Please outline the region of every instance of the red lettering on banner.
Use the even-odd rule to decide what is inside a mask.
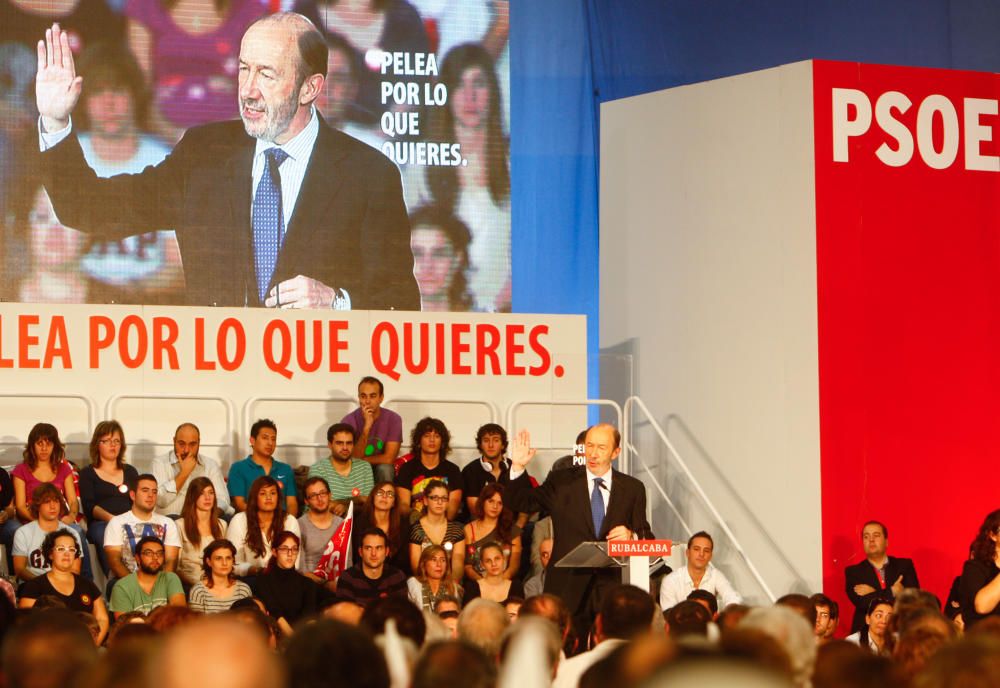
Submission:
[[[471,331],[471,326],[467,323],[459,323],[452,326],[452,345],[451,349],[452,357],[451,361],[452,365],[452,374],[457,375],[467,375],[471,374],[472,370],[470,365],[462,363],[462,355],[471,352],[470,344],[462,341],[463,335],[468,335]]]
[[[53,316],[47,339],[45,354],[42,367],[50,370],[56,357],[62,359],[61,367],[65,369],[71,369],[72,365],[64,316],[59,315]]]
[[[528,371],[531,376],[540,376],[545,374],[548,370],[551,364],[551,357],[547,349],[539,341],[541,336],[548,334],[549,329],[547,325],[537,325],[530,330],[529,335],[529,346],[534,353],[538,355],[540,362],[537,366],[530,367]]]
[[[144,361],[148,350],[148,337],[144,323],[140,317],[135,315],[129,315],[123,319],[119,328],[118,346],[120,359],[127,368],[134,369],[140,367]],[[136,331],[137,351],[135,356],[130,356],[129,345],[132,330]]]
[[[323,352],[322,335],[322,321],[316,320],[312,322],[313,355],[311,359],[307,359],[306,350],[306,321],[298,320],[295,325],[296,339],[296,355],[298,366],[302,372],[315,372],[321,364]]]
[[[399,356],[399,340],[396,332],[390,323],[380,322],[375,327],[372,334],[371,347],[371,354],[373,365],[378,372],[388,375],[392,379],[398,381],[400,377],[399,373],[395,370]],[[388,359],[383,359],[382,354],[381,340],[383,336],[387,336],[388,352]]]
[[[29,352],[29,347],[35,347],[39,342],[38,336],[32,333],[29,328],[39,324],[39,316],[35,315],[24,315],[19,317],[18,322],[18,367],[24,369],[34,369],[40,367],[40,360],[36,358],[32,358]]]
[[[246,354],[246,334],[241,322],[234,318],[227,318],[220,325],[216,338],[217,354],[220,367],[226,371],[233,371],[241,366]],[[232,356],[229,355],[228,336],[231,331],[235,337],[235,350]]]
[[[444,374],[445,370],[445,323],[437,323],[435,326],[435,342],[436,364],[435,369],[437,374]]]
[[[5,368],[14,368],[14,360],[11,358],[7,358],[3,357],[2,352],[2,336],[0,336],[0,369]],[[0,335],[2,335],[2,318],[0,318]]]
[[[164,354],[169,360],[168,367],[173,370],[179,369],[179,361],[175,346],[179,333],[178,323],[172,318],[164,317],[155,317],[152,322],[153,334],[153,369],[162,370]]]
[[[516,363],[517,356],[525,351],[525,345],[515,342],[519,336],[524,334],[525,329],[524,325],[506,325],[506,373],[509,375],[525,375],[525,367]]]
[[[409,373],[420,374],[426,370],[429,358],[429,323],[419,323],[419,346],[414,346],[413,335],[414,323],[404,323],[403,340],[404,364]],[[420,356],[419,361],[414,360],[414,352],[419,352]]]
[[[195,370],[214,370],[216,366],[215,362],[207,360],[205,356],[205,318],[195,318],[194,324],[195,338]]]
[[[115,326],[112,320],[108,316],[94,315],[89,320],[89,368],[96,369],[100,367],[100,359],[99,352],[103,349],[107,348],[114,342]]]
[[[500,329],[491,324],[477,324],[476,331],[477,363],[476,370],[477,375],[486,374],[486,358],[490,360],[490,374],[497,375],[501,374],[500,362],[497,350],[501,341]],[[487,335],[490,341],[487,343]]]
[[[670,556],[672,549],[672,540],[613,540],[608,542],[608,555],[613,557],[618,556]]]
[[[329,372],[350,372],[349,364],[340,362],[340,352],[348,349],[348,341],[341,339],[341,334],[348,329],[348,323],[345,321],[329,321],[330,355],[330,361]]]
[[[262,344],[265,363],[269,369],[288,379],[292,378],[293,374],[288,368],[288,364],[291,360],[292,352],[291,332],[287,324],[282,320],[271,320],[265,328]],[[279,336],[281,353],[277,359],[274,355],[274,335],[276,331]]]

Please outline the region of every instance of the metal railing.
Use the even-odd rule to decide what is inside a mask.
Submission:
[[[613,400],[605,399],[583,399],[580,400],[519,401],[515,401],[508,407],[504,426],[511,436],[516,432],[515,417],[517,410],[524,406],[606,406],[614,409],[617,419],[618,427],[621,428],[624,416],[621,406]],[[629,472],[630,467],[626,453],[624,451],[619,458],[620,471]],[[545,450],[554,449],[557,447],[540,447],[536,445],[536,449]]]
[[[674,458],[700,498],[732,543],[733,547],[746,564],[751,574],[763,590],[772,603],[777,599],[759,571],[746,553],[736,536],[704,490],[644,402],[637,396],[630,396],[624,404],[625,422],[622,426],[623,438],[623,445],[628,449],[628,453],[639,459],[664,501],[675,514],[689,537],[693,532],[654,475],[649,465],[645,462],[632,444],[631,431],[633,407],[638,407],[643,413],[647,421],[654,430],[663,444]]]

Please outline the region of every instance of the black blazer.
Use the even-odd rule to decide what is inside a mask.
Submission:
[[[60,221],[106,241],[165,228],[176,231],[184,268],[187,305],[260,306],[254,273],[251,222],[252,166],[255,143],[238,120],[191,128],[164,161],[137,174],[100,179],[87,165],[76,137],[72,136],[41,155],[46,186]],[[348,291],[354,309],[420,310],[420,303],[409,245],[409,227],[398,168],[378,151],[326,125],[320,117],[319,132],[277,262],[271,285],[300,274]]]
[[[846,585],[846,594],[855,608],[851,626],[851,634],[866,628],[865,618],[870,600],[878,594],[893,597],[891,587],[899,577],[903,576],[903,586],[919,588],[919,583],[912,560],[907,558],[899,558],[888,556],[885,570],[886,585],[883,589],[873,566],[866,560],[854,565],[848,566],[845,571]],[[876,592],[863,596],[857,595],[854,591],[854,587],[859,584],[866,584],[875,588]]]
[[[590,499],[585,466],[578,466],[563,470],[551,471],[542,485],[533,490],[526,472],[510,482],[505,496],[513,510],[524,512],[548,511],[552,517],[554,542],[551,563],[545,578],[545,591],[558,595],[563,599],[572,614],[578,617],[586,611],[595,576],[599,576],[611,583],[620,582],[620,570],[601,570],[559,568],[552,566],[583,541],[604,540],[611,529],[620,525],[626,526],[641,538],[654,537],[646,516],[646,492],[642,482],[626,474],[613,470],[609,501],[600,533],[595,533],[590,508]]]

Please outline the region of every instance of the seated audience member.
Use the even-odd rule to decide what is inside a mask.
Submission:
[[[518,620],[520,609],[524,602],[524,598],[515,596],[509,596],[503,603],[505,609],[512,623]]]
[[[920,588],[912,559],[887,556],[888,538],[887,527],[879,521],[868,521],[862,528],[861,537],[866,557],[865,561],[849,566],[845,569],[846,591],[848,597],[855,608],[851,626],[851,633],[857,633],[866,626],[865,619],[870,602],[876,596],[892,598],[904,588]]]
[[[815,662],[817,647],[812,629],[814,625],[803,618],[802,614],[786,606],[776,605],[751,609],[738,625],[740,629],[758,630],[778,641],[791,662],[792,676],[795,685],[805,688],[809,685],[809,681]]]
[[[202,573],[201,580],[193,585],[188,596],[189,607],[195,611],[209,614],[228,611],[236,601],[252,597],[253,593],[246,583],[237,579],[234,572],[236,548],[230,541],[223,539],[215,539],[204,550],[202,560]]]
[[[486,485],[493,483],[505,485],[509,482],[510,460],[505,457],[508,446],[508,438],[504,427],[494,423],[481,425],[476,434],[476,445],[481,455],[469,463],[462,469],[462,482],[466,513],[473,514],[481,492]]]
[[[419,287],[422,311],[470,311],[473,304],[466,275],[469,265],[468,248],[472,238],[469,229],[458,217],[438,206],[426,205],[415,210],[410,216],[411,229],[410,246],[414,261],[413,273]]]
[[[411,444],[414,457],[400,469],[396,478],[397,493],[401,511],[405,514],[412,512],[411,521],[424,514],[427,506],[425,490],[429,483],[436,480],[443,483],[448,491],[448,498],[446,514],[448,519],[455,519],[461,507],[462,495],[462,481],[461,472],[457,466],[446,458],[450,451],[450,433],[442,421],[426,416],[418,422],[411,433]]]
[[[128,492],[128,485],[133,484],[139,472],[132,466],[125,463],[126,445],[123,428],[116,420],[99,422],[94,430],[89,446],[90,465],[83,468],[79,474],[80,495],[84,514],[88,521],[87,538],[95,547],[103,571],[107,574],[109,570],[103,547],[106,528],[112,518],[128,511],[132,507]]]
[[[801,614],[811,627],[815,627],[817,616],[816,609],[810,598],[804,595],[795,593],[790,593],[777,598],[775,605],[787,607]]]
[[[575,444],[573,448],[573,453],[559,458],[552,465],[551,471],[561,470],[586,464],[586,457],[585,444],[587,429],[585,429],[577,435]]]
[[[923,608],[916,608],[908,611],[901,610],[893,614],[890,624],[889,639],[893,636],[893,625],[897,628],[892,649],[892,658],[907,684],[911,684],[932,656],[943,646],[954,641],[958,633],[953,623],[937,609]]]
[[[830,617],[824,636],[824,640],[827,642],[834,639],[839,623],[839,603],[831,598],[829,611]]]
[[[307,506],[307,512],[298,519],[301,536],[301,552],[299,560],[299,570],[304,574],[316,582],[324,584],[331,590],[335,590],[335,581],[330,581],[315,572],[327,546],[343,522],[342,518],[334,513],[332,509],[331,492],[324,478],[317,476],[313,476],[308,478],[303,488],[303,492]]]
[[[1000,536],[1000,508],[988,514],[981,525],[975,539],[970,546],[971,558],[964,563],[960,585],[961,613],[967,631],[988,616],[1000,615]]]
[[[446,596],[457,599],[461,599],[463,595],[463,588],[457,584],[449,574],[449,557],[447,552],[441,545],[432,545],[422,550],[416,570],[416,575],[408,579],[407,583],[409,598],[414,604],[428,611],[433,611],[437,601]]]
[[[695,589],[705,590],[720,598],[722,607],[735,603],[742,603],[742,597],[733,587],[725,576],[711,564],[714,546],[713,538],[706,532],[702,531],[692,535],[688,542],[685,554],[687,565],[671,573],[664,578],[661,584],[659,599],[660,605],[664,610],[669,609],[687,598],[691,591]]]
[[[325,606],[334,602],[335,598],[327,589],[301,573],[296,568],[296,563],[299,558],[300,540],[298,535],[289,531],[283,531],[277,535],[274,541],[274,554],[264,571],[256,580],[256,596],[265,604],[268,614],[276,620],[284,636],[291,636],[292,626],[301,619],[321,611]]]
[[[465,549],[465,534],[460,523],[446,518],[449,499],[449,492],[447,486],[439,480],[430,480],[424,488],[424,500],[427,504],[425,512],[411,527],[409,548],[411,569],[416,571],[422,549],[434,544],[440,545],[450,551],[449,574],[456,580],[461,580],[464,569]],[[397,486],[397,492],[402,491]]]
[[[691,635],[706,637],[708,632],[708,627],[712,619],[712,613],[705,604],[692,600],[684,600],[663,613],[666,624],[667,633],[674,638]]]
[[[468,580],[479,580],[485,576],[485,570],[481,557],[483,547],[489,543],[499,544],[504,555],[503,578],[512,579],[516,576],[520,564],[522,549],[520,530],[514,523],[514,514],[503,503],[503,485],[496,483],[489,483],[483,487],[472,512],[476,519],[464,527],[465,539],[465,575]]]
[[[822,593],[817,593],[809,598],[813,604],[816,611],[816,622],[814,628],[814,635],[816,636],[817,642],[821,644],[827,642],[826,634],[827,636],[828,627],[831,623],[831,599]]]
[[[379,481],[375,485],[362,508],[355,511],[354,521],[352,525],[352,542],[358,543],[364,532],[374,527],[383,530],[389,538],[389,562],[407,574],[412,571],[409,545],[410,527],[409,518],[401,513],[398,503],[396,489],[392,481]]]
[[[714,594],[702,589],[694,589],[689,594],[687,600],[696,602],[702,604],[710,612],[712,620],[716,619],[718,615],[718,600]]]
[[[70,533],[77,540],[76,545],[82,557],[83,543],[76,531],[59,519],[65,513],[65,505],[61,494],[55,486],[50,483],[41,483],[34,490],[30,508],[36,519],[20,527],[15,533],[13,545],[13,568],[15,576],[21,581],[28,581],[45,574],[49,567],[43,548],[46,537],[51,533],[61,531]],[[75,573],[81,573],[81,559],[74,558],[72,566]]]
[[[869,604],[869,610],[865,617],[866,627],[860,631],[847,636],[846,640],[868,649],[874,654],[881,655],[888,654],[887,639],[887,632],[889,621],[893,613],[893,602],[888,596],[882,597],[875,596]]]
[[[38,423],[32,427],[22,454],[24,460],[11,471],[16,517],[6,521],[0,534],[0,539],[10,553],[12,549],[14,535],[18,528],[32,520],[30,501],[36,487],[42,483],[51,483],[57,488],[66,503],[66,513],[60,517],[64,523],[77,531],[82,542],[86,532],[77,524],[78,504],[72,466],[66,459],[64,446],[55,427],[47,423]],[[85,558],[82,571],[89,577],[89,567]]]
[[[173,572],[164,570],[165,547],[162,541],[154,536],[143,536],[135,546],[134,553],[138,566],[135,572],[120,579],[113,588],[109,609],[117,615],[128,612],[139,611],[148,615],[153,609],[167,604],[186,607],[186,600],[180,580]]]
[[[138,569],[138,562],[134,555],[137,542],[143,537],[154,537],[164,544],[166,560],[159,562],[164,571],[174,572],[181,547],[181,540],[175,523],[166,517],[154,512],[158,490],[156,479],[150,474],[141,474],[129,488],[129,495],[132,501],[131,510],[115,516],[109,521],[105,532],[104,549],[110,570],[115,578],[122,579]]]
[[[637,587],[628,585],[619,585],[609,589],[602,600],[598,614],[595,620],[595,639],[597,643],[593,649],[561,662],[552,688],[569,688],[577,686],[581,677],[589,668],[624,642],[650,632],[656,608],[651,596]]]
[[[0,657],[6,686],[13,688],[61,688],[75,685],[79,678],[89,672],[100,656],[85,625],[72,611],[65,609],[51,609],[30,614],[7,632]]]
[[[296,517],[298,513],[298,503],[294,472],[291,466],[274,458],[277,438],[276,424],[268,419],[259,419],[252,425],[250,433],[251,454],[231,466],[228,477],[228,489],[234,508],[240,513],[248,508],[248,493],[251,486],[257,478],[266,476],[274,480],[282,494],[285,504],[284,511]]]
[[[497,542],[489,542],[481,548],[481,555],[485,576],[478,580],[467,580],[464,601],[466,605],[470,600],[480,597],[501,603],[511,597],[518,597],[523,599],[524,593],[521,583],[517,580],[513,580],[504,576],[504,555],[502,547]]]
[[[733,604],[727,606],[720,612],[716,622],[721,632],[724,633],[727,631],[736,629],[739,624],[751,608],[744,604]]]
[[[519,611],[519,617],[524,618],[538,616],[546,619],[556,626],[561,636],[564,653],[561,659],[565,659],[566,654],[572,654],[575,646],[575,640],[572,635],[572,620],[568,609],[563,601],[557,595],[545,593],[526,598]]]
[[[402,440],[402,419],[398,414],[381,406],[384,400],[384,386],[380,380],[370,376],[365,376],[358,385],[358,395],[359,407],[344,417],[340,422],[352,427],[355,433],[353,457],[366,460],[372,467],[375,481],[394,481],[396,476],[393,465],[398,455]]]
[[[173,438],[173,449],[166,454],[153,458],[152,473],[156,476],[159,486],[156,512],[169,516],[175,517],[180,516],[188,491],[196,478],[206,478],[211,481],[218,508],[222,515],[230,515],[235,512],[230,504],[229,492],[219,464],[211,458],[200,454],[200,429],[192,423],[184,422],[176,429]]]
[[[74,533],[60,530],[47,534],[41,548],[45,563],[49,570],[24,584],[21,589],[19,607],[29,608],[35,605],[36,600],[44,596],[52,596],[61,601],[67,608],[77,612],[85,612],[94,616],[100,628],[98,637],[101,642],[107,633],[109,626],[107,610],[99,589],[92,582],[81,577],[77,572],[79,568],[80,544]]]
[[[332,501],[332,510],[338,516],[345,516],[351,499],[356,499],[360,502],[366,499],[374,484],[373,474],[371,465],[362,459],[353,458],[354,444],[354,430],[349,424],[339,423],[330,426],[327,431],[328,445],[331,453],[329,458],[315,462],[309,469],[309,478],[319,477],[325,481]]]
[[[445,685],[454,688],[494,688],[497,684],[497,653],[489,654],[473,642],[438,641],[428,646],[421,655],[414,668],[411,688],[440,688]],[[498,652],[500,636],[497,640]]]
[[[458,618],[457,634],[459,640],[467,642],[483,651],[489,659],[495,661],[499,654],[501,640],[504,632],[510,624],[509,616],[503,606],[496,602],[482,598],[477,598],[464,606]]]
[[[338,598],[342,601],[353,602],[365,608],[372,600],[392,596],[407,597],[406,577],[403,572],[386,562],[388,538],[384,532],[374,527],[363,534],[357,549],[359,560],[355,565],[345,570],[340,576],[337,587]]]
[[[387,622],[390,618],[395,622],[398,633],[404,638],[411,640],[416,648],[421,648],[424,643],[427,631],[427,624],[423,612],[405,597],[389,597],[375,600],[365,608],[360,621],[360,625],[371,633],[374,638],[384,634]]]
[[[551,559],[552,550],[554,541],[550,536],[541,541],[539,549],[541,569],[540,572],[527,579],[524,584],[524,592],[527,597],[538,595],[543,593],[547,568]]]
[[[192,586],[202,579],[205,546],[226,536],[227,524],[218,517],[219,513],[213,481],[205,477],[199,477],[192,480],[186,491],[185,501],[181,511],[181,517],[176,522],[182,544],[177,569],[178,575],[187,586]]]
[[[262,572],[271,559],[273,539],[282,531],[290,531],[300,536],[298,523],[293,515],[285,511],[279,484],[275,478],[270,476],[262,476],[255,479],[249,489],[246,510],[235,514],[228,527],[228,539],[237,547],[236,564],[236,573],[240,576],[254,576]]]
[[[169,154],[170,148],[156,138],[145,133],[149,99],[144,77],[132,55],[124,45],[104,43],[91,46],[81,54],[76,66],[84,81],[78,105],[74,111],[74,127],[79,132],[77,137],[87,163],[98,177],[109,177],[122,173],[139,173],[147,166],[159,163]],[[92,303],[123,303],[150,304],[183,302],[183,278],[177,240],[172,230],[147,232],[116,241],[92,241],[80,264],[81,272],[89,278],[88,300]]]
[[[372,639],[370,634],[359,628],[329,619],[322,619],[310,625],[308,631],[293,635],[285,652],[285,658],[288,669],[288,685],[315,688],[390,688],[390,678],[384,655]],[[441,688],[447,682],[434,687]]]

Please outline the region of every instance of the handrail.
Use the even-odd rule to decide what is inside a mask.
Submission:
[[[97,409],[96,403],[90,398],[84,395],[76,394],[31,393],[0,393],[0,398],[12,398],[16,399],[29,398],[56,399],[72,399],[84,402],[87,409],[87,434],[90,434],[95,424],[95,420]]]
[[[694,531],[683,517],[675,505],[673,501],[667,494],[662,486],[640,455],[638,451],[632,443],[628,440],[623,439],[623,446],[628,447],[630,453],[635,455],[639,459],[657,490],[666,503],[679,521],[689,537]]]
[[[732,543],[737,552],[747,565],[751,573],[772,603],[777,599],[754,564],[744,550],[739,541],[688,467],[686,463],[669,440],[657,421],[643,401],[637,396],[631,396],[626,400],[624,407],[626,416],[630,421],[632,406],[637,405],[643,412],[660,439],[677,461],[683,472],[691,483],[697,493]],[[623,427],[626,444],[631,444],[631,437],[630,422]],[[639,457],[647,471],[651,473],[649,466]],[[690,537],[691,532],[690,528],[686,528]]]
[[[515,401],[508,406],[505,427],[512,435],[515,431],[514,419],[517,409],[523,406],[588,406],[592,405],[609,406],[615,410],[617,417],[618,427],[622,428],[623,414],[622,408],[615,400],[603,399],[585,399],[579,400]],[[623,451],[619,459],[619,470],[628,473],[629,465],[627,452]]]
[[[227,443],[215,443],[209,442],[200,444],[209,447],[232,447],[233,425],[236,413],[234,404],[230,399],[215,395],[163,394],[117,394],[110,397],[105,404],[105,419],[111,419],[115,417],[115,410],[119,402],[126,399],[141,400],[182,400],[215,401],[221,403],[225,410]],[[154,446],[166,446],[167,443],[152,442]]]

